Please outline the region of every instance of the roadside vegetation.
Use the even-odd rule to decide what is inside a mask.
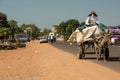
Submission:
[[[14,35],[12,34],[23,33],[27,33],[30,37],[35,39],[39,37],[37,36],[43,36],[49,33],[51,30],[46,28],[42,31],[39,27],[34,24],[21,24],[19,27],[16,20],[9,20],[8,22],[7,17],[8,16],[4,13],[0,12],[0,39],[5,39],[10,38],[8,37]]]
[[[25,23],[20,25],[19,27],[16,20],[9,20],[8,22],[7,18],[7,15],[4,13],[0,12],[0,39],[4,39],[9,37],[11,35],[19,33],[24,33],[24,32],[28,34],[31,38],[35,39],[41,36],[45,36],[49,34],[51,31],[51,29],[45,28],[43,30],[34,24],[25,24]],[[60,24],[55,26],[57,33],[56,31],[57,37],[63,36],[64,40],[67,40],[68,38],[71,34],[76,28],[85,24],[85,23],[84,21],[80,23],[78,20],[74,19],[70,19],[66,21],[62,21],[59,23]],[[104,28],[105,27],[107,26],[103,24]]]

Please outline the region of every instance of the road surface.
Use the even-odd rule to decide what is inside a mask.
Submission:
[[[118,46],[109,46],[109,49],[110,53],[109,58],[107,62],[103,62],[103,60],[102,59],[98,61],[96,61],[96,55],[92,52],[94,52],[92,48],[88,49],[86,52],[86,58],[85,59],[93,62],[100,65],[107,67],[120,73],[120,47]],[[76,56],[77,50],[77,45],[76,44],[70,45],[69,43],[65,42],[58,41],[54,43],[54,47],[56,47],[70,53],[74,55],[75,56]]]

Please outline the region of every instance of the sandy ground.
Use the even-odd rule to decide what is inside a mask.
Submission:
[[[107,68],[91,62],[92,61],[86,60],[79,60],[75,57],[77,56],[72,55],[67,52],[65,52],[56,48],[51,45],[46,43],[44,44],[39,44],[38,40],[33,42],[31,42],[27,43],[27,47],[25,48],[21,48],[14,50],[8,50],[6,51],[0,50],[0,80],[120,80],[120,73],[115,72]]]

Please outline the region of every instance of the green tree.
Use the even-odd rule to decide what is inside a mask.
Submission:
[[[69,39],[68,38],[77,27],[79,27],[79,21],[75,19],[71,19],[65,22],[62,21],[57,28],[57,34],[60,35],[58,36],[63,35],[65,40]]]
[[[72,26],[70,25],[68,25],[66,29],[66,38],[68,39],[71,34],[73,31]]]
[[[44,28],[43,33],[42,32],[43,36],[49,35],[48,34],[52,31],[50,29]]]
[[[76,30],[77,26],[78,28],[79,26],[80,25],[78,20],[75,19],[71,19],[66,22],[67,26],[67,32],[66,30],[67,36],[67,40],[68,38],[72,33],[72,32]],[[68,31],[68,29],[69,29],[69,30]]]
[[[40,32],[40,30],[37,26],[33,25],[32,27],[31,25],[32,31],[32,36],[33,38],[37,38],[39,36]]]
[[[37,38],[40,34],[41,29],[40,29],[34,24],[22,24],[20,27],[20,28],[23,32],[26,31],[27,35],[28,33],[30,37],[33,38]]]
[[[10,20],[9,23],[12,34],[18,33],[21,32],[21,31],[17,24],[17,21],[13,20]]]
[[[0,27],[8,27],[7,16],[7,15],[1,12],[0,13]]]
[[[66,40],[66,26],[67,28],[66,22],[61,22],[59,25],[60,29],[59,27],[60,31],[60,35],[63,35],[64,36],[64,40]]]
[[[71,19],[66,22],[67,26],[70,25],[72,28],[77,29],[75,28],[79,27],[79,21],[75,19]]]
[[[8,25],[7,16],[7,15],[1,12],[0,13],[0,37],[1,39],[6,38],[9,36],[10,32],[10,26]]]

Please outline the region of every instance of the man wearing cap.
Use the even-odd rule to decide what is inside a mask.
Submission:
[[[94,11],[90,11],[92,12],[88,15],[88,17],[85,22],[85,25],[81,26],[80,29],[81,30],[85,28],[86,27],[97,25],[98,25],[98,26],[102,32],[104,32],[104,28],[103,28],[102,24],[100,24],[98,20],[97,15]]]

